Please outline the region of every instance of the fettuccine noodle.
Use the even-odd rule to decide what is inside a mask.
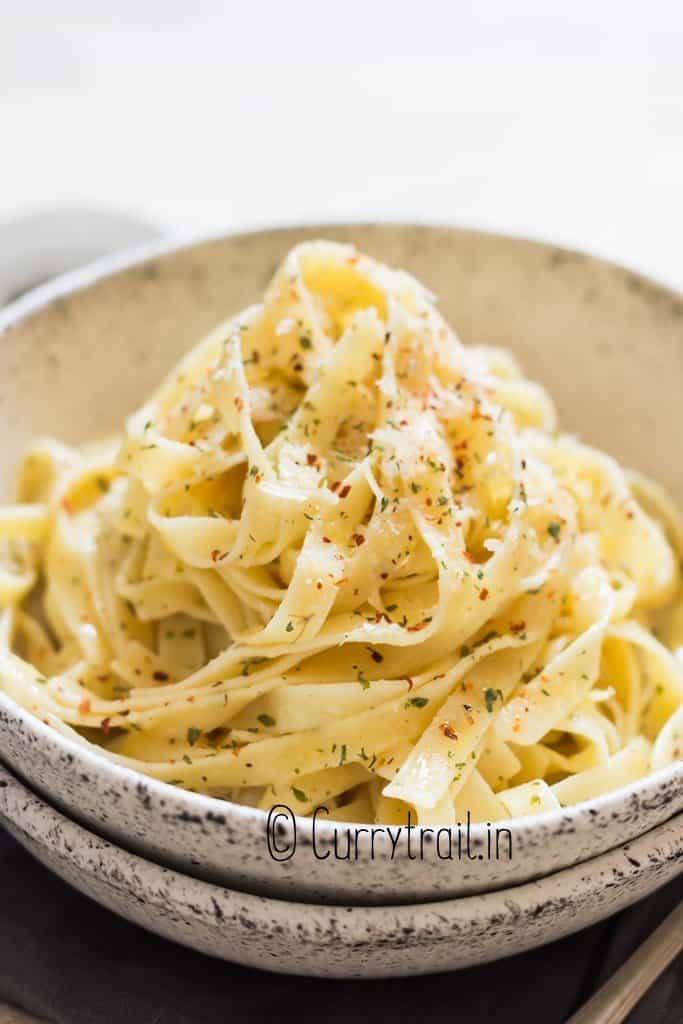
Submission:
[[[557,431],[552,402],[503,349],[462,346],[420,283],[342,245],[315,241],[290,251],[259,304],[222,324],[185,356],[146,404],[129,418],[123,438],[71,449],[51,439],[33,443],[20,464],[15,504],[0,508],[0,685],[16,702],[79,743],[96,744],[105,756],[168,783],[265,809],[283,800],[305,815],[323,802],[337,820],[372,822],[456,823],[469,811],[475,822],[538,814],[612,791],[683,757],[683,674],[676,650],[683,636],[680,563],[683,526],[671,501],[653,483],[623,471],[613,459]]]

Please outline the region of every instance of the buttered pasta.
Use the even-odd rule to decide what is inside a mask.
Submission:
[[[222,324],[185,356],[147,403],[130,417],[122,437],[74,448],[49,440],[34,442],[20,464],[15,503],[0,508],[0,685],[17,703],[80,744],[96,744],[105,756],[166,782],[265,809],[282,800],[304,815],[323,802],[337,820],[368,822],[450,824],[539,814],[614,790],[683,756],[683,678],[676,650],[683,631],[680,563],[683,528],[671,501],[652,483],[622,470],[613,459],[557,431],[552,402],[503,349],[461,345],[420,283],[342,245],[315,241],[290,251],[259,304]]]

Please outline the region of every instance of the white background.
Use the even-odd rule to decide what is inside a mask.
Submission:
[[[65,203],[115,207],[148,218],[169,230],[213,232],[222,228],[334,218],[417,219],[476,225],[555,240],[609,256],[683,288],[683,0],[501,0],[470,2],[379,0],[164,0],[0,0],[0,220]]]

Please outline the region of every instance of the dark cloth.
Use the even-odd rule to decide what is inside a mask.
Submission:
[[[221,1024],[226,1021],[322,1020],[327,1024],[348,1024],[357,1020],[443,1020],[454,1012],[461,1021],[509,1022],[523,1019],[526,1024],[560,1024],[626,959],[683,896],[683,877],[616,917],[543,948],[465,971],[417,978],[359,982],[302,978],[269,974],[212,959],[173,944],[122,920],[73,890],[31,858],[14,840],[0,829],[0,874],[3,898],[0,914],[0,998],[57,1024]],[[683,1001],[683,965],[679,958],[658,981],[631,1016],[631,1024],[680,1024]]]

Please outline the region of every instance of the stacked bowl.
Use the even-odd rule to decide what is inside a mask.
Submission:
[[[274,970],[329,976],[371,977],[454,969],[539,945],[605,917],[655,889],[683,869],[683,763],[678,763],[622,789],[568,809],[490,826],[463,824],[446,847],[419,830],[356,831],[352,825],[295,817],[286,807],[267,813],[183,790],[137,774],[53,730],[0,694],[0,820],[30,851],[77,888],[141,925],[213,955]],[[677,450],[683,358],[683,299],[631,273],[584,255],[529,241],[450,228],[397,225],[331,225],[229,236],[175,248],[157,244],[74,272],[32,293],[0,314],[0,425],[5,442],[0,453],[0,482],[6,485],[23,446],[36,435],[52,434],[71,442],[108,433],[145,397],[192,340],[258,296],[285,251],[304,238],[325,237],[351,242],[389,264],[404,267],[431,287],[464,341],[502,344],[518,355],[527,373],[545,384],[558,402],[562,423],[661,481],[683,503],[683,458]]]

